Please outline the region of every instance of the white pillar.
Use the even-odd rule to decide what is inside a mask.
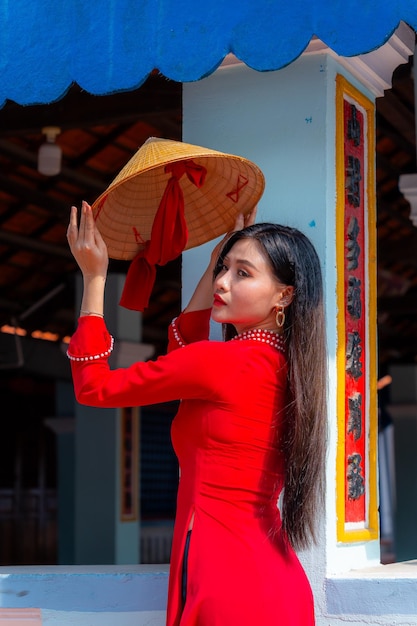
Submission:
[[[406,45],[394,38],[387,48],[356,59],[341,59],[316,40],[309,51],[289,66],[278,71],[259,73],[239,63],[224,66],[210,76],[196,83],[185,84],[183,95],[183,141],[241,155],[256,162],[266,175],[266,190],[259,205],[257,221],[277,222],[297,227],[311,239],[321,259],[325,284],[326,310],[329,358],[329,449],[328,453],[326,510],[323,514],[320,542],[317,547],[301,555],[312,584],[316,599],[318,616],[326,615],[325,581],[327,576],[379,564],[376,449],[376,296],[374,147],[373,140],[375,98],[388,88],[393,69],[402,62],[406,62],[413,48],[411,33],[405,29]],[[354,173],[346,166],[349,148],[345,124],[354,123],[356,114],[362,119],[361,137],[363,150],[361,166],[364,223],[361,228],[362,273],[360,277],[364,327],[362,339],[363,356],[364,404],[362,408],[362,436],[361,468],[365,473],[364,492],[346,498],[352,475],[353,454],[348,449],[349,437],[355,439],[349,429],[347,370],[348,338],[354,336],[354,330],[348,331],[348,294],[344,284],[351,235],[345,213],[349,207],[345,195],[345,186],[355,184]],[[188,252],[183,255],[183,301],[187,301],[207,260],[212,243]],[[355,111],[345,110],[344,100],[354,103]],[[356,499],[363,508],[351,511]]]

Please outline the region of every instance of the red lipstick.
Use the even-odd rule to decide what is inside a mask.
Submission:
[[[213,305],[214,306],[221,306],[225,305],[225,303],[223,299],[217,294],[214,294]]]

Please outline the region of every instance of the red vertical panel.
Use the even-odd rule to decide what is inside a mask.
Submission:
[[[365,131],[363,114],[350,100],[344,99],[344,118],[345,200],[344,231],[345,253],[344,257],[345,323],[346,333],[345,396],[345,474],[346,478],[345,499],[346,522],[361,522],[366,520],[366,424],[365,420],[366,406],[366,352],[366,321],[365,282],[365,191],[366,169],[364,135]]]

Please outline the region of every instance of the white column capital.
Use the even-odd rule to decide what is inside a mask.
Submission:
[[[399,177],[399,188],[401,192],[410,205],[410,220],[412,221],[413,225],[417,227],[417,173],[413,173],[411,174],[404,174]]]

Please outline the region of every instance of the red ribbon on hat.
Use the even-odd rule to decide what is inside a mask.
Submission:
[[[204,184],[206,173],[206,168],[190,160],[166,164],[165,173],[172,173],[172,177],[169,179],[153,222],[150,240],[146,242],[145,248],[139,252],[130,264],[120,301],[121,306],[133,310],[142,311],[147,307],[156,276],[156,265],[163,265],[180,255],[185,248],[188,238],[188,231],[184,214],[184,198],[182,189],[179,183],[180,178],[185,174],[194,185],[199,188]]]

